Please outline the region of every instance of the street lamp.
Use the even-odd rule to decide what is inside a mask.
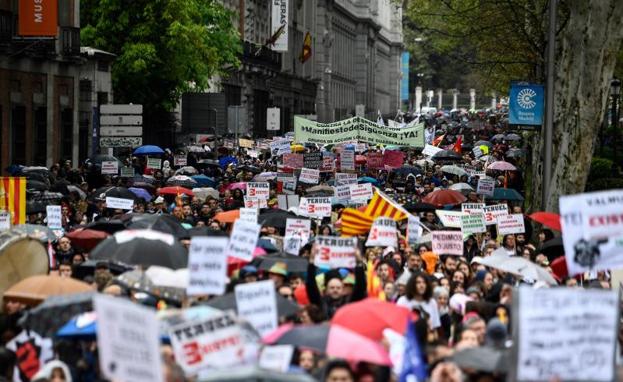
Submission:
[[[611,82],[611,93],[612,97],[611,116],[611,123],[613,130],[614,134],[613,157],[614,163],[618,164],[618,155],[617,145],[619,144],[618,113],[618,103],[620,95],[621,89],[621,81],[615,77]]]

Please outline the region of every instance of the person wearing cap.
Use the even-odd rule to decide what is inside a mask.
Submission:
[[[268,271],[268,279],[273,281],[277,290],[286,283],[287,275],[287,265],[283,262],[276,262]]]
[[[249,283],[256,282],[258,279],[258,271],[256,267],[252,265],[246,265],[240,270],[239,274],[239,278],[240,282],[245,283]]]

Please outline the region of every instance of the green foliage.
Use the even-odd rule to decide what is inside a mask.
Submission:
[[[586,191],[596,191],[612,189],[619,189],[623,188],[623,178],[602,178],[597,180],[587,182],[586,187]]]
[[[588,179],[590,183],[591,182],[600,179],[608,178],[612,176],[612,172],[613,161],[609,159],[604,158],[594,157],[591,162],[591,165]]]
[[[81,5],[81,18],[83,26],[81,36],[83,45],[91,46],[117,54],[112,70],[116,102],[130,102],[143,104],[149,109],[171,110],[184,92],[205,90],[211,77],[217,75],[225,75],[228,68],[239,66],[238,56],[241,52],[241,45],[237,30],[232,23],[232,14],[215,0],[82,0]]]

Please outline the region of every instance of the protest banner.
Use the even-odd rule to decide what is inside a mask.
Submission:
[[[51,229],[62,229],[63,225],[62,224],[62,210],[60,205],[46,205],[46,211],[47,227]]]
[[[416,245],[423,232],[423,229],[420,223],[420,218],[416,216],[409,214],[408,218],[407,237],[409,245]]]
[[[268,182],[246,182],[246,197],[250,199],[262,199],[267,200],[270,195],[270,187]]]
[[[511,371],[508,379],[521,382],[576,381],[617,381],[615,364],[617,359],[617,337],[619,325],[619,291],[575,288],[533,288],[524,286],[519,288],[517,298],[513,298],[513,314],[512,323],[516,346],[512,352]]]
[[[373,189],[371,183],[365,183],[363,184],[353,184],[349,185],[350,189],[350,200],[354,202],[359,202],[357,201],[366,202],[373,197]]]
[[[520,234],[525,233],[525,229],[524,220],[523,214],[508,214],[497,217],[498,234],[502,235],[513,234]]]
[[[187,164],[187,156],[185,155],[177,155],[175,156],[174,157],[174,166],[186,166]]]
[[[355,152],[351,150],[345,150],[340,153],[340,169],[344,171],[354,171],[355,169]]]
[[[459,228],[461,227],[461,217],[465,214],[462,212],[456,211],[436,210],[436,213],[444,227]]]
[[[484,214],[484,210],[485,204],[483,203],[462,203],[461,206],[461,211],[468,214]]]
[[[335,193],[335,198],[339,201],[343,202],[347,202],[350,201],[351,197],[351,186],[353,185],[340,185],[334,187]]]
[[[119,171],[119,162],[117,161],[102,161],[101,164],[101,174],[103,175],[107,174],[112,175],[117,175]]]
[[[0,212],[0,232],[8,230],[11,228],[11,216],[10,212],[5,211],[1,211],[3,212]]]
[[[380,126],[375,122],[367,120],[361,117],[356,117],[332,123],[320,123],[295,116],[294,121],[295,140],[300,143],[338,144],[350,141],[358,141],[373,144],[393,145],[413,147],[424,147],[424,124],[420,123],[410,127],[400,128],[396,128]]]
[[[367,168],[370,169],[384,169],[383,156],[383,154],[379,152],[370,152],[366,154],[367,158]]]
[[[262,208],[266,208],[268,207],[266,199],[249,198],[245,196],[244,199],[244,204],[245,208],[253,208],[257,209]]]
[[[176,361],[182,368],[187,375],[194,375],[202,369],[209,368],[217,369],[242,363],[243,359],[243,348],[244,342],[241,330],[234,317],[229,312],[222,312],[180,323],[169,328],[169,335],[174,352]]]
[[[280,156],[291,152],[291,148],[290,141],[287,139],[278,139],[271,142],[270,143],[270,149],[272,156]]]
[[[461,230],[464,235],[468,234],[481,233],[486,232],[486,228],[485,221],[483,213],[472,213],[470,214],[466,214],[461,216]]]
[[[426,156],[431,157],[437,153],[438,152],[443,151],[443,149],[429,144],[426,144],[422,152],[422,154]]]
[[[97,317],[97,345],[100,371],[107,379],[116,381],[159,382],[163,381],[163,376],[161,364],[159,322],[156,317],[156,311],[130,301],[101,294],[95,294],[93,298],[94,311]]]
[[[134,168],[132,167],[121,167],[120,170],[120,177],[123,177],[130,178],[134,176]]]
[[[254,141],[250,139],[239,138],[238,141],[239,147],[252,149],[254,146]]]
[[[160,169],[161,167],[161,162],[162,162],[160,158],[147,158],[147,168],[156,169]]]
[[[365,245],[370,246],[392,247],[397,248],[398,241],[397,240],[398,232],[396,228],[396,222],[391,218],[383,217],[379,217],[374,220]]]
[[[491,178],[479,178],[477,185],[477,194],[488,196],[493,196],[495,187],[495,180]]]
[[[275,290],[275,283],[271,280],[256,282],[244,284],[240,284],[235,287],[235,293],[238,316],[249,322],[257,331],[262,336],[263,336],[275,330],[278,324],[277,305]]]
[[[301,183],[310,184],[317,184],[319,181],[320,175],[320,171],[317,169],[302,168],[301,171],[299,178],[299,182]]]
[[[261,225],[238,219],[234,223],[227,250],[227,255],[246,261],[250,261],[253,259],[253,255],[260,231]]]
[[[220,295],[224,293],[227,282],[227,257],[226,252],[228,244],[228,237],[207,237],[197,236],[191,238],[188,264],[189,278],[187,290],[187,295],[191,296],[200,295]]]
[[[299,214],[306,217],[318,218],[319,219],[326,217],[331,216],[331,197],[302,197],[300,201],[299,208]]]
[[[302,154],[294,153],[288,153],[283,155],[283,163],[285,167],[291,167],[289,168],[299,169],[303,167],[304,163],[304,159]]]
[[[356,264],[356,254],[357,238],[355,237],[346,238],[342,237],[326,236],[317,236],[315,240],[318,245],[318,251],[314,258],[314,264],[319,267],[330,268],[354,268]]]
[[[398,168],[402,166],[404,162],[404,154],[402,151],[394,150],[386,150],[383,154],[383,162],[384,168]]]
[[[240,220],[247,221],[253,223],[257,223],[258,221],[258,209],[256,208],[240,208]]]
[[[273,370],[284,373],[288,371],[290,366],[294,350],[294,346],[290,345],[276,345],[263,347],[259,358],[258,365],[262,369]]]
[[[304,163],[303,167],[308,168],[315,169],[319,169],[322,167],[323,161],[323,157],[321,152],[318,151],[316,152],[303,153]]]
[[[110,209],[132,210],[134,205],[134,201],[132,199],[128,199],[112,197],[106,197],[105,201],[106,203],[106,207]]]
[[[357,184],[357,174],[355,173],[336,173],[335,178],[335,182],[336,186],[344,185]]]
[[[483,210],[485,218],[486,225],[492,225],[497,224],[497,220],[499,216],[508,215],[508,208],[507,204],[499,204],[495,205],[485,206]]]
[[[335,159],[333,153],[323,152],[322,163],[320,170],[324,172],[327,172],[335,170]]]
[[[439,255],[452,255],[463,256],[463,237],[461,231],[431,231],[432,239],[432,251]]]

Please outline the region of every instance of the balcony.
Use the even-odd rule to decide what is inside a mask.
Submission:
[[[273,51],[265,47],[260,49],[260,47],[247,41],[243,41],[243,51],[242,64],[248,67],[249,71],[256,72],[272,71],[279,72],[281,69],[281,54]]]
[[[61,55],[68,57],[80,57],[80,28],[72,27],[60,27],[60,41]]]

